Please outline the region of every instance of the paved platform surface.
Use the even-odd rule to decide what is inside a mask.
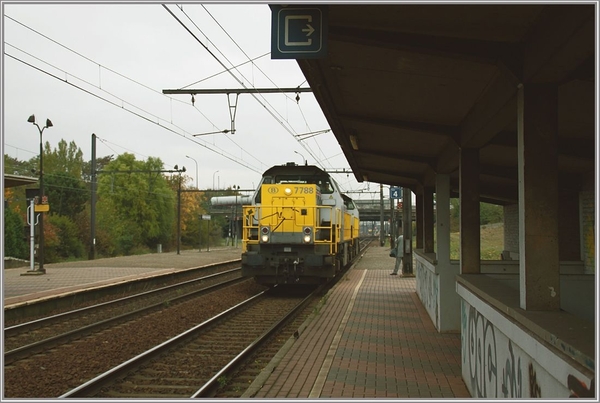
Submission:
[[[292,338],[263,372],[250,386],[243,397],[272,398],[465,398],[470,396],[461,376],[460,334],[441,334],[437,332],[415,293],[415,277],[390,276],[395,261],[388,256],[389,248],[374,246],[367,251],[360,260],[324,298],[321,307],[300,327],[298,339]],[[23,275],[30,267],[4,269],[2,281],[4,307],[79,289],[194,267],[239,258],[242,250],[229,247],[201,251],[182,251],[178,256],[175,252],[45,265],[46,275]]]
[[[43,265],[47,273],[40,275],[29,275],[30,266],[16,268],[4,269],[2,281],[3,299],[5,307],[15,304],[47,297],[70,291],[124,281],[141,277],[155,275],[229,260],[240,259],[241,248],[228,247],[212,248],[208,251],[188,250],[179,252],[159,253],[71,262]]]
[[[371,247],[362,258],[328,294],[319,312],[300,329],[298,338],[292,338],[280,353],[254,382],[242,397],[273,398],[464,398],[471,397],[461,377],[461,334],[441,334],[437,332],[416,294],[414,277],[390,276],[395,261],[388,256],[389,250],[384,247]]]

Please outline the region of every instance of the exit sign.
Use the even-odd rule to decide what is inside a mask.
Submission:
[[[288,6],[270,5],[272,12],[272,26],[271,59],[293,59],[324,58],[327,54],[327,17],[327,8],[322,6]]]

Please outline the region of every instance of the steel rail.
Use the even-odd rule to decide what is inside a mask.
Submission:
[[[62,395],[59,398],[92,396],[108,383],[124,375],[138,367],[142,364],[165,352],[177,344],[195,336],[198,333],[230,314],[242,309],[255,300],[264,296],[267,291],[263,291],[247,299],[192,328],[191,328],[180,334],[115,367]]]
[[[210,292],[223,287],[247,280],[241,277],[207,287],[200,290],[197,290],[157,303],[88,325],[74,330],[5,352],[4,357],[5,364],[9,364],[16,361],[30,356],[66,342],[73,339],[83,337],[91,333],[101,327],[133,317],[163,306],[166,302],[170,303],[195,296]],[[60,316],[64,315],[68,318],[74,314],[81,314],[85,312],[108,307],[112,304],[122,303],[127,300],[133,301],[133,300],[149,294],[163,292],[173,288],[179,287],[183,284],[188,285],[197,282],[205,281],[209,279],[227,275],[242,270],[238,268],[219,273],[212,274],[201,278],[187,281],[179,284],[175,284],[155,290],[151,290],[143,293],[96,305],[57,315],[55,316]]]
[[[272,335],[286,324],[288,320],[304,307],[322,287],[319,287],[300,302],[287,314],[280,320],[251,343],[219,371],[207,382],[191,396],[192,398],[205,397],[213,397],[218,387],[218,382],[220,378],[232,372],[251,354],[255,351]]]

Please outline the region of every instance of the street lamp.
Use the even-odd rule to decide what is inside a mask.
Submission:
[[[304,160],[304,165],[307,165],[307,161],[305,157],[300,153],[296,151],[293,152],[301,156]]]
[[[187,155],[186,154],[186,158],[192,159],[195,163],[196,167],[196,189],[198,189],[198,165],[197,161],[193,158]]]
[[[219,170],[218,170],[214,172],[213,175],[213,182],[212,189],[215,190],[214,182],[215,174],[219,172]]]
[[[43,149],[42,134],[45,129],[53,126],[52,122],[48,119],[46,119],[46,125],[42,128],[37,124],[35,120],[35,116],[32,114],[27,121],[35,125],[38,129],[40,136],[40,170],[39,174],[40,180],[40,202],[44,202],[44,193],[43,170]],[[39,225],[40,234],[39,239],[39,266],[38,270],[41,272],[45,272],[44,266],[44,230],[43,224],[44,220],[42,215]],[[33,256],[30,258],[33,259]],[[34,225],[33,223],[30,225]]]

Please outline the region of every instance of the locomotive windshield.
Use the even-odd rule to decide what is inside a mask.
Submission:
[[[315,184],[319,187],[321,194],[331,194],[334,190],[329,178],[325,177],[319,178],[320,177],[297,175],[277,175],[271,183],[276,184]]]
[[[332,179],[321,170],[316,168],[308,171],[302,167],[304,173],[298,171],[294,169],[288,169],[288,167],[281,167],[277,166],[265,172],[254,196],[254,203],[261,204],[261,186],[264,184],[313,184],[317,185],[321,194],[333,194],[337,186]]]

